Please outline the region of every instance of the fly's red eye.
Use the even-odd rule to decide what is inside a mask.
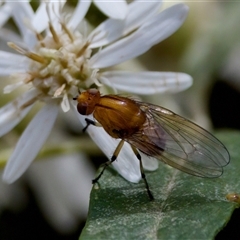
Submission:
[[[79,104],[81,103],[79,103],[77,106],[77,108],[78,112],[82,115],[87,115],[88,104],[84,103]]]

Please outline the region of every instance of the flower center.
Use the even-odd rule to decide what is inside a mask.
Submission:
[[[66,24],[59,22],[59,31],[56,31],[52,24],[49,22],[49,31],[45,37],[37,33],[36,32],[37,42],[34,48],[34,52],[27,51],[10,42],[8,45],[12,48],[30,59],[29,70],[24,76],[23,83],[28,84],[30,83],[41,92],[40,97],[42,100],[48,98],[58,98],[65,99],[69,97],[75,96],[79,88],[89,88],[92,84],[97,83],[96,76],[97,69],[91,69],[89,65],[89,61],[92,51],[89,47],[90,42],[86,40],[80,32],[76,31],[74,32],[67,28]],[[64,111],[69,110],[63,108]]]

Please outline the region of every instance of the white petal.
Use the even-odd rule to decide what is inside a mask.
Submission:
[[[80,0],[82,1],[78,1],[78,3],[75,9],[74,8],[74,13],[72,13],[71,19],[69,21],[67,25],[70,29],[71,28],[75,29],[81,21],[82,21],[86,14],[88,10],[91,3],[91,0],[84,1]]]
[[[21,61],[22,63],[26,58],[24,56],[17,54],[4,51],[0,51],[0,68],[5,68],[12,67],[12,68],[16,66],[21,65]],[[24,65],[23,63],[22,65]]]
[[[153,17],[144,24],[135,32],[129,36],[107,47],[93,56],[90,60],[90,64],[92,65],[92,68],[103,68],[111,66],[118,64],[127,60],[138,56],[142,54],[148,50],[154,45],[170,36],[173,33],[181,26],[186,17],[188,11],[188,7],[183,4],[177,4],[165,10],[156,16]]]
[[[25,25],[26,21],[30,21],[32,20],[34,16],[34,12],[32,8],[28,2],[15,2],[14,5],[13,13],[13,17],[14,21],[18,27],[22,37],[24,41],[30,49],[35,45],[36,39],[35,34]]]
[[[21,136],[4,170],[3,179],[6,183],[11,183],[18,179],[26,170],[29,166],[36,156],[49,135],[57,116],[58,110],[58,105],[53,103],[51,104],[49,103],[43,107],[37,114],[27,127]]]
[[[8,76],[14,72],[12,71],[17,72],[21,72],[24,70],[20,65],[19,67],[17,66],[13,68],[12,67],[6,68],[5,68],[2,66],[0,66],[0,76]]]
[[[158,167],[158,160],[155,158],[150,157],[142,153],[141,154],[143,166],[144,169],[149,171],[153,171],[157,169]]]
[[[24,189],[24,184],[17,182],[14,184],[10,185],[5,183],[0,179],[0,212],[1,214],[3,209],[8,209],[16,211],[21,211],[27,205],[28,199],[26,191],[26,189]],[[0,171],[0,178],[2,177],[2,171]]]
[[[7,133],[17,125],[26,115],[30,110],[33,106],[31,105],[23,109],[20,109],[22,105],[28,102],[34,98],[39,94],[36,90],[32,90],[28,92],[27,92],[1,108],[0,109],[0,137]]]
[[[22,41],[22,38],[18,35],[20,34],[17,34],[11,30],[5,28],[1,28],[0,31],[0,39],[4,41],[5,42],[13,42],[18,46],[23,48],[27,48],[26,44]]]
[[[138,182],[141,178],[139,163],[139,161],[136,157],[131,148],[129,144],[125,143],[117,158],[117,160],[112,164],[113,166],[118,172],[121,175],[126,179],[131,182]],[[110,159],[119,142],[119,140],[111,137],[106,133],[104,129],[100,127],[90,126],[89,126],[87,131],[91,137],[109,159]],[[78,118],[84,127],[86,124],[85,119],[86,117],[79,114],[76,109],[76,103],[71,102],[72,105]],[[89,116],[87,116],[87,118],[92,118]]]
[[[87,214],[89,202],[89,197],[92,186],[91,180],[94,178],[94,170],[86,156],[74,153],[70,155],[64,155],[51,157],[37,161],[31,165],[26,174],[33,191],[37,197],[37,200],[45,216],[50,223],[57,230],[63,233],[68,233],[74,230],[78,227],[79,219],[84,219]]]
[[[28,68],[29,59],[27,57],[17,54],[4,51],[0,51],[0,76],[6,76],[10,75],[14,73],[20,72],[24,72],[28,69],[25,68]]]
[[[25,84],[23,81],[19,81],[19,82],[5,86],[3,89],[3,93],[6,94],[10,93],[18,88],[24,84]]]
[[[117,20],[112,18],[108,19],[101,24],[90,34],[89,38],[91,42],[90,47],[93,48],[103,46],[110,43],[123,36],[126,35],[146,22],[148,18],[149,18],[157,14],[161,5],[161,1],[145,2],[141,1],[135,1],[129,4],[129,9],[126,18],[122,21]]]
[[[6,4],[0,7],[0,28],[6,23],[11,16],[12,10],[12,8],[10,4]]]
[[[62,100],[61,105],[61,109],[62,107],[63,112],[68,112],[70,109],[69,101],[67,93],[65,93]]]
[[[31,22],[31,24],[34,30],[36,30],[36,32],[40,33],[48,27],[49,18],[48,17],[46,10],[46,5],[45,3],[41,3],[37,9]],[[51,7],[50,10],[52,9]]]
[[[103,72],[100,76],[100,81],[104,84],[116,89],[137,94],[146,94],[146,95],[159,93],[166,92],[176,92],[184,90],[192,85],[192,79],[190,75],[184,73],[166,72],[152,72],[148,71],[144,72],[136,72],[114,71],[109,71],[107,72]]]
[[[49,17],[46,10],[46,3],[41,3],[37,10],[36,11],[31,23],[34,29],[35,30],[40,33],[48,27],[49,19]],[[49,0],[47,4],[48,4],[48,8],[50,16],[50,19],[51,23],[57,21],[55,20],[59,21],[59,12],[62,8],[66,1],[64,0],[59,1],[53,0]]]
[[[110,2],[109,1],[105,1],[93,0],[96,6],[105,14],[110,18],[123,20],[126,17],[128,9],[128,5],[125,0],[121,0]]]

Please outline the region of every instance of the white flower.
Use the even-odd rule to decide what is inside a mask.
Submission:
[[[47,5],[41,4],[35,14],[28,3],[24,2],[6,3],[3,7],[7,5],[11,6],[11,14],[17,25],[22,37],[20,38],[11,32],[6,36],[14,38],[14,42],[8,42],[9,46],[21,54],[0,51],[0,73],[6,76],[10,75],[19,81],[15,84],[6,86],[4,90],[7,94],[21,85],[29,85],[29,90],[9,104],[0,109],[0,136],[10,131],[29,111],[35,102],[40,101],[45,104],[32,120],[21,136],[8,162],[3,175],[4,181],[11,183],[21,176],[31,163],[48,137],[56,119],[60,105],[64,113],[70,109],[71,102],[82,124],[85,125],[84,117],[78,114],[74,103],[68,100],[76,96],[78,89],[87,89],[93,85],[98,86],[106,85],[118,90],[141,94],[148,94],[168,91],[173,92],[185,89],[191,85],[192,81],[190,76],[182,73],[162,72],[147,72],[135,73],[128,71],[121,71],[105,70],[107,68],[138,56],[148,50],[154,45],[168,37],[180,27],[185,19],[189,8],[183,4],[177,4],[159,13],[160,1],[152,2],[135,1],[128,5],[127,14],[123,20],[109,19],[102,23],[88,36],[86,32],[80,33],[76,28],[82,20],[88,7],[84,6],[85,1],[81,1],[66,24],[61,14],[62,2],[57,2]],[[125,145],[114,165],[120,174],[130,181],[137,182],[140,178],[139,163],[128,144]],[[90,135],[106,155],[110,158],[118,141],[107,135],[103,129],[90,126],[88,130]],[[158,164],[154,161],[148,160],[149,164],[144,166],[149,169],[155,169]],[[1,29],[0,37],[5,38],[7,30]],[[38,34],[46,29],[46,37]],[[92,48],[99,48],[98,52],[92,54]],[[45,25],[49,20],[49,26]]]
[[[36,197],[36,200],[44,215],[50,224],[61,233],[69,233],[78,228],[79,220],[85,220],[87,216],[89,201],[89,197],[91,189],[91,180],[94,176],[94,172],[92,168],[89,160],[86,156],[74,153],[72,154],[64,155],[60,157],[59,156],[49,159],[44,159],[41,161],[36,161],[36,163],[31,165],[29,171],[27,171],[24,180],[27,181]]]
[[[10,209],[16,211],[22,210],[29,203],[28,194],[29,194],[26,188],[26,184],[30,189],[30,190],[34,195],[35,199],[45,218],[52,227],[62,234],[70,233],[79,228],[79,220],[86,220],[89,202],[89,197],[91,189],[91,181],[94,177],[94,171],[88,158],[83,154],[73,153],[71,154],[65,154],[61,156],[57,155],[42,159],[36,162],[30,166],[24,177],[10,185],[0,180],[0,213],[5,209]],[[2,173],[0,170],[0,177]]]

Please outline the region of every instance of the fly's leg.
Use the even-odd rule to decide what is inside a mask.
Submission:
[[[85,119],[87,125],[83,128],[82,132],[85,132],[89,126],[89,125],[100,126],[102,126],[100,124],[90,119],[86,118]]]
[[[113,157],[112,155],[111,160],[107,161],[104,165],[103,163],[103,168],[99,175],[94,179],[92,181],[93,184],[97,182],[100,178],[107,167],[113,163],[117,158],[118,155],[120,151],[123,146],[124,142],[123,138],[119,143],[113,154]]]
[[[153,194],[151,192],[146,178],[143,167],[142,163],[141,156],[138,151],[135,147],[131,145],[131,147],[133,151],[138,159],[140,163],[140,166],[141,176],[145,183],[145,186],[149,197],[151,201],[154,200]]]

